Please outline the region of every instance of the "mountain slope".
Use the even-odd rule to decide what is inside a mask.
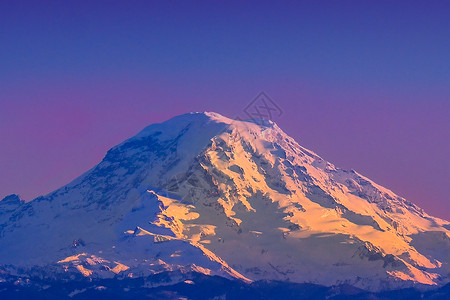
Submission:
[[[198,272],[246,281],[273,280],[316,283],[325,285],[348,284],[367,289],[379,290],[417,285],[442,285],[449,282],[450,223],[427,215],[422,209],[357,173],[340,169],[299,145],[272,122],[261,125],[250,122],[232,120],[214,113],[193,113],[179,116],[160,124],[151,125],[134,137],[109,150],[102,162],[69,184],[47,195],[26,203],[13,196],[0,202],[0,264],[5,271],[14,274],[32,274],[42,277],[79,276],[92,277],[140,277],[165,271]]]

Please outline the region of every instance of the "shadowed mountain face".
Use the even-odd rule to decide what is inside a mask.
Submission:
[[[94,278],[142,278],[159,274],[170,274],[164,284],[185,281],[183,274],[201,273],[208,277],[215,275],[248,283],[261,280],[328,285],[343,284],[374,291],[415,286],[442,286],[449,282],[450,223],[427,215],[422,209],[357,173],[340,169],[298,144],[272,122],[260,125],[253,122],[235,121],[213,113],[193,113],[176,117],[160,124],[151,125],[134,137],[109,150],[102,162],[69,184],[47,195],[26,203],[15,196],[9,196],[0,202],[0,270],[9,276],[30,276],[47,280]]]

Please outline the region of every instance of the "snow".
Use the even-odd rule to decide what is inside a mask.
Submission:
[[[16,195],[0,202],[0,265],[13,274],[40,269],[43,277],[79,275],[89,277],[112,278],[116,276],[138,277],[170,270],[187,270],[251,282],[257,280],[277,280],[330,285],[344,283],[373,290],[418,285],[440,285],[449,282],[450,222],[427,215],[422,209],[358,173],[341,169],[301,146],[273,123],[262,126],[252,122],[234,120],[209,112],[180,115],[160,124],[150,125],[135,136],[110,149],[101,163],[62,188],[25,204]]]

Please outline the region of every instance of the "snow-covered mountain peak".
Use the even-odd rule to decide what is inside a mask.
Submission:
[[[449,282],[450,223],[428,215],[417,206],[356,172],[340,169],[297,143],[272,122],[232,120],[214,112],[183,114],[162,123],[150,125],[135,136],[109,150],[102,162],[69,184],[45,196],[0,212],[0,265],[8,266],[8,272],[23,272],[40,270],[42,276],[51,276],[44,270],[52,270],[52,274],[68,273],[86,277],[141,276],[170,270],[189,271],[234,278],[248,282],[258,280],[277,280],[297,282],[310,282],[328,285],[343,283],[374,290],[415,285],[434,285]]]
[[[144,129],[137,135],[133,138],[140,138],[157,133],[161,133],[161,139],[167,139],[172,138],[181,133],[185,134],[190,129],[197,130],[196,134],[211,136],[218,135],[228,127],[238,128],[241,130],[257,130],[257,127],[260,131],[270,127],[278,128],[275,123],[269,120],[249,120],[231,119],[214,112],[194,112],[176,116],[164,122],[150,125]],[[210,128],[211,126],[214,130],[206,130],[206,128]]]

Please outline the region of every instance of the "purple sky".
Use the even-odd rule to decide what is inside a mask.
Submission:
[[[444,3],[404,2],[371,4],[364,1],[321,4],[289,2],[274,4],[259,1],[247,4],[217,1],[213,2],[150,4],[146,1],[91,3],[87,1],[39,2],[2,1],[0,5],[0,197],[16,192],[27,200],[62,186],[99,162],[110,147],[133,135],[150,123],[163,121],[175,115],[192,111],[214,111],[230,117],[244,117],[243,108],[261,91],[265,91],[285,112],[274,121],[301,144],[341,167],[355,170],[421,206],[430,214],[449,219],[450,139],[450,37],[449,5]]]

